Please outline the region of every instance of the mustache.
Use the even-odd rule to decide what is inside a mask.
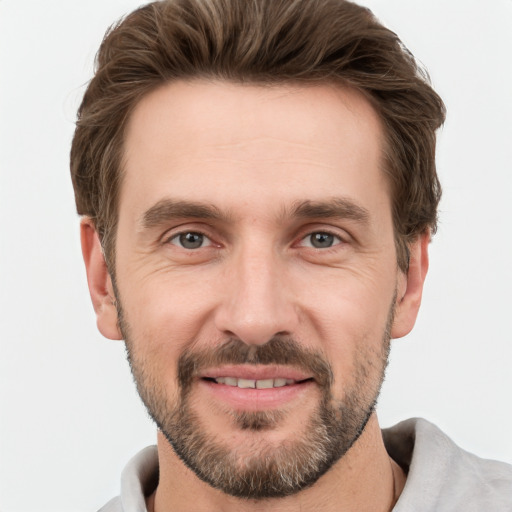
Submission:
[[[220,346],[204,348],[199,350],[185,350],[178,360],[178,381],[183,390],[187,390],[191,385],[193,381],[204,369],[217,366],[246,364],[259,365],[282,365],[294,367],[302,370],[311,375],[320,386],[329,387],[333,381],[333,374],[331,366],[321,353],[304,348],[294,338],[283,336],[275,336],[263,345],[248,345],[239,339],[235,338],[230,339]]]

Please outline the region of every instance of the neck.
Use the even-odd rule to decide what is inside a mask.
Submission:
[[[386,512],[392,510],[405,484],[405,475],[402,470],[388,455],[384,446],[376,415],[373,414],[364,431],[349,451],[324,475],[312,486],[290,497],[259,500],[245,500],[229,496],[203,482],[191,471],[178,458],[163,435],[159,431],[158,444],[160,479],[157,489],[147,502],[149,512],[164,512],[168,510],[179,512],[189,512],[192,501],[194,512],[271,512],[275,511],[288,512],[299,510],[304,512],[321,510],[325,512],[343,511],[372,512]]]

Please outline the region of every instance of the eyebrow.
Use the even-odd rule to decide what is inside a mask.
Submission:
[[[322,201],[314,201],[308,200],[296,203],[292,210],[291,216],[304,219],[313,218],[325,219],[330,218],[337,218],[353,220],[362,224],[368,224],[370,215],[369,211],[365,208],[355,203],[350,199],[342,197],[337,197]]]
[[[197,203],[189,201],[166,199],[162,199],[143,213],[141,220],[142,229],[150,229],[161,225],[173,219],[190,218],[217,220],[227,220],[227,215],[221,212],[216,206],[209,204]]]
[[[145,231],[159,226],[173,219],[207,219],[227,222],[231,217],[222,211],[214,205],[166,198],[159,201],[143,213],[140,224]],[[305,200],[295,203],[289,211],[286,207],[281,218],[318,219],[336,218],[349,219],[364,224],[368,223],[370,211],[347,198],[337,197],[322,201]]]

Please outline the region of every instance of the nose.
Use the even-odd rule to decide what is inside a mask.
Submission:
[[[237,338],[249,345],[261,345],[266,343],[276,335],[293,335],[298,323],[298,309],[294,302],[291,292],[291,283],[287,282],[285,262],[281,260],[271,249],[260,248],[256,250],[240,250],[238,254],[234,255],[226,269],[226,280],[222,302],[218,306],[215,316],[216,327],[225,335]]]

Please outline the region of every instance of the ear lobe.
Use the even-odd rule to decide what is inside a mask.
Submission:
[[[430,241],[430,233],[423,233],[410,247],[410,260],[407,274],[403,273],[398,277],[397,294],[397,300],[395,310],[395,315],[391,331],[391,337],[396,339],[407,335],[412,329],[415,323],[421,302],[423,287],[428,268],[429,261],[428,254],[428,245]]]
[[[121,340],[122,336],[118,326],[118,319],[117,310],[115,304],[115,297],[110,275],[107,268],[100,241],[92,220],[84,216],[80,223],[82,252],[85,265],[89,290],[93,306],[96,314],[97,322],[97,326],[102,335],[110,339]]]

